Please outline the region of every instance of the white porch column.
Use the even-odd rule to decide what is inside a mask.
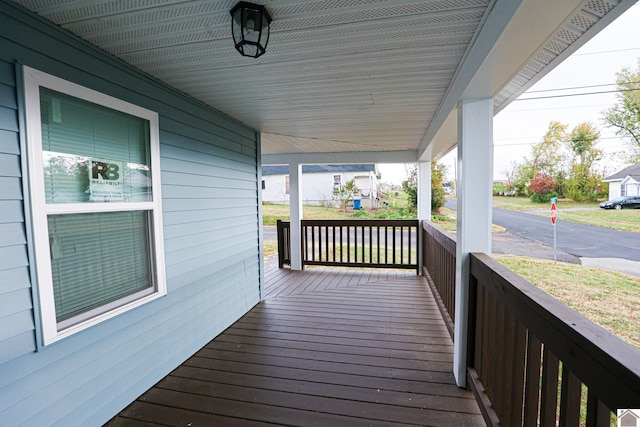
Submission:
[[[455,281],[456,291],[455,308],[454,373],[458,387],[466,387],[468,313],[469,309],[469,252],[482,252],[491,254],[492,192],[493,158],[493,99],[462,100],[458,106],[458,159],[456,277]]]
[[[426,161],[422,161],[418,162],[417,170],[418,174],[417,197],[417,213],[420,226],[417,233],[418,235],[419,254],[423,254],[424,248],[422,225],[421,227],[422,221],[431,221],[431,160],[429,157]],[[418,271],[422,276],[423,270],[423,256],[418,256]]]
[[[418,220],[424,220],[431,221],[431,159],[427,161],[420,161],[418,164]]]
[[[290,201],[290,227],[291,251],[290,255],[291,259],[291,270],[302,270],[301,247],[301,231],[302,209],[302,165],[298,163],[291,163],[289,166],[289,179]]]

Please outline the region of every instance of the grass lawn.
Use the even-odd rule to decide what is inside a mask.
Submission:
[[[303,219],[348,219],[350,214],[354,212],[352,211],[348,210],[346,214],[339,209],[319,206],[303,206]],[[271,204],[263,204],[263,224],[275,226],[278,219],[285,221],[289,221],[290,217],[289,210],[289,205]]]
[[[454,210],[444,207],[439,209],[440,215],[432,216],[432,222],[441,228],[446,231],[455,232],[457,227],[457,214]],[[505,231],[504,227],[492,224],[492,233],[499,233]]]
[[[623,231],[640,232],[640,209],[606,210],[598,208],[587,210],[578,210],[574,211],[568,210],[563,210],[558,207],[557,216],[558,220],[563,220],[575,222]],[[549,213],[540,213],[540,215],[549,215]]]
[[[403,207],[407,206],[407,197],[406,193],[402,190],[390,190],[387,192],[381,194],[381,201],[388,203],[392,207]]]
[[[506,255],[493,255],[496,260],[578,312],[634,346],[640,349],[640,278],[634,277],[619,273],[560,262],[554,265],[553,261]]]
[[[546,210],[550,209],[550,203],[537,203],[533,202],[527,197],[515,197],[493,196],[493,207],[505,209],[522,211],[539,210]],[[559,199],[557,205],[558,211],[569,208],[571,209],[580,208],[599,208],[599,202],[575,202],[570,199]]]

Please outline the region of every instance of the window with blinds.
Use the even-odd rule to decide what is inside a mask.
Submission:
[[[37,275],[41,305],[43,341],[45,345],[137,306],[166,293],[162,241],[157,114],[29,68],[25,67],[25,96],[29,134],[30,189],[32,194]]]

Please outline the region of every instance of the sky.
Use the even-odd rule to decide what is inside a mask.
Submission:
[[[597,126],[602,134],[596,146],[604,151],[606,161],[600,166],[604,175],[609,175],[626,166],[617,154],[625,148],[625,142],[615,134],[615,129],[605,127],[602,120],[603,112],[615,103],[616,73],[624,67],[636,68],[640,54],[640,3],[637,3],[558,66],[502,111],[494,117],[494,179],[505,179],[505,172],[512,168],[513,162],[520,162],[530,154],[531,145],[541,141],[551,121],[558,121],[567,125],[569,130],[580,123],[588,121]],[[384,182],[399,184],[406,176],[406,165],[378,165]],[[449,179],[454,179],[456,149],[440,160],[447,166]]]

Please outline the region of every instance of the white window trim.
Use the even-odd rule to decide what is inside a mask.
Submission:
[[[24,77],[25,107],[29,171],[29,186],[32,215],[35,263],[40,304],[42,335],[42,341],[45,346],[127,311],[163,296],[167,293],[165,270],[161,193],[159,139],[159,122],[157,113],[25,66],[23,70]],[[150,125],[150,140],[152,191],[152,201],[148,202],[74,203],[64,204],[46,204],[42,150],[42,134],[40,106],[40,90],[41,86],[59,92],[96,104],[148,120]],[[117,307],[58,331],[56,318],[47,218],[48,214],[73,213],[96,213],[141,210],[150,211],[153,220],[152,237],[153,252],[151,262],[154,268],[155,289],[142,291],[119,301]],[[109,303],[99,309],[109,309]]]

